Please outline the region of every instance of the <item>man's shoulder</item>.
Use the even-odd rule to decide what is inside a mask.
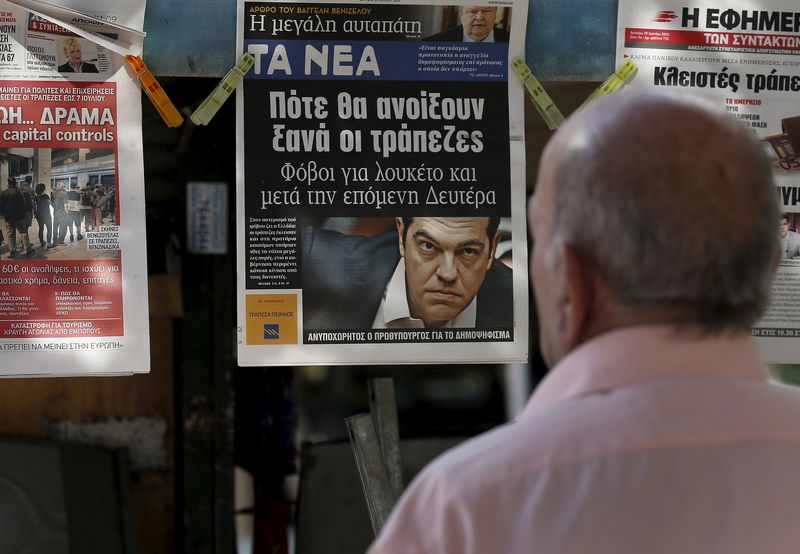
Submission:
[[[74,72],[74,69],[70,66],[69,62],[67,62],[63,64],[58,66],[57,70],[60,72]]]
[[[800,440],[800,431],[794,423],[800,418],[800,389],[794,386],[778,385],[764,381],[714,379],[703,382],[678,379],[644,383],[614,391],[580,397],[558,403],[476,437],[453,448],[430,465],[428,478],[447,480],[451,483],[451,492],[493,487],[505,481],[533,480],[563,465],[578,466],[585,462],[629,456],[637,452],[650,452],[658,443],[678,449],[685,447],[701,448],[706,440],[712,448],[710,437],[723,436],[731,444],[744,443],[771,435],[782,436],[773,442],[796,442]],[[742,415],[740,407],[746,404],[758,413]],[[680,412],[683,405],[681,418],[662,416]],[[740,421],[732,431],[729,426],[737,417]]]
[[[570,451],[586,437],[596,433],[597,419],[584,409],[577,409],[573,406],[557,406],[534,416],[524,417],[497,427],[462,443],[447,452],[431,465],[431,469],[437,476],[465,483],[473,483],[469,488],[475,488],[490,475],[495,479],[501,479],[511,470],[518,476],[531,475],[550,468],[560,456],[561,451]]]
[[[513,285],[512,270],[499,260],[494,260],[491,267],[486,274],[486,281],[488,281],[491,286],[508,290],[511,290]]]
[[[463,37],[463,26],[459,25],[459,26],[448,29],[425,38],[422,40],[429,41],[462,41]]]
[[[303,227],[301,240],[303,270],[302,275],[304,321],[307,328],[363,328],[371,325],[383,291],[399,260],[398,240],[396,230],[372,237],[355,236],[311,227]]]
[[[495,327],[511,327],[513,323],[513,285],[512,270],[496,259],[486,274],[483,283],[478,293],[478,303],[477,326],[486,328]]]
[[[509,42],[510,38],[510,34],[507,30],[496,27],[492,30],[494,31],[494,36],[495,42]]]
[[[473,545],[469,549],[462,541],[465,536],[470,536],[480,543],[486,542],[487,528],[496,528],[486,519],[504,519],[504,533],[510,528],[510,522],[519,507],[510,500],[512,496],[536,489],[535,482],[547,475],[539,470],[552,451],[537,441],[536,433],[530,434],[530,422],[517,422],[504,425],[458,445],[430,463],[417,475],[404,494],[381,535],[370,553],[438,551],[448,553],[504,552],[508,550],[489,550]],[[401,545],[407,550],[400,550]]]
[[[393,231],[377,235],[373,237],[366,237],[358,235],[349,235],[334,231],[308,226],[302,228],[302,245],[305,253],[318,252],[327,256],[336,256],[347,259],[356,258],[368,258],[377,251],[382,250],[393,249],[398,252],[397,247],[397,233]]]

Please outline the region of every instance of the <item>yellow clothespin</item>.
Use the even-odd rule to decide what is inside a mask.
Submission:
[[[209,95],[190,116],[191,121],[198,125],[207,125],[254,64],[255,59],[253,55],[249,53],[244,53],[238,62],[225,76]]]
[[[589,103],[597,98],[615,91],[621,88],[633,78],[638,69],[636,65],[632,60],[628,59],[599,87],[584,101],[578,109],[582,108]]]
[[[183,118],[143,61],[141,57],[129,54],[125,56],[125,61],[140,81],[142,88],[168,127],[178,127],[184,122]]]
[[[526,93],[547,125],[549,129],[554,130],[564,121],[564,117],[540,83],[533,74],[527,64],[521,58],[517,58],[512,62],[512,66],[525,87]]]

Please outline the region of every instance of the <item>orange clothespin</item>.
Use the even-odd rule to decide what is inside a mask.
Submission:
[[[140,56],[136,56],[129,54],[125,56],[125,61],[140,81],[142,88],[168,127],[178,127],[183,123],[184,119],[178,111],[163,89],[157,81]]]

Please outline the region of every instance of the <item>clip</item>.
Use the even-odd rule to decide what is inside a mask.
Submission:
[[[595,99],[607,94],[611,93],[620,89],[632,79],[637,71],[637,66],[632,60],[628,59],[599,87],[584,101],[578,109],[582,108]]]
[[[526,93],[547,125],[550,130],[556,130],[564,120],[564,117],[540,83],[533,74],[527,64],[521,58],[517,58],[512,62],[512,66],[525,87]]]
[[[255,60],[254,56],[249,53],[244,53],[237,63],[225,76],[222,80],[191,115],[190,118],[192,122],[198,125],[207,125],[254,64]]]
[[[129,54],[125,56],[125,61],[140,81],[142,88],[168,127],[178,127],[184,122],[183,118],[143,61],[141,57]]]

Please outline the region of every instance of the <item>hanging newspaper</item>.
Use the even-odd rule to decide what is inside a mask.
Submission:
[[[36,0],[0,1],[0,229],[2,236],[0,255],[0,375],[90,375],[149,371],[146,269],[140,91],[125,69],[122,57],[103,44],[136,54],[142,50],[144,2],[80,1],[81,13],[71,9],[71,0],[56,6]]]
[[[527,357],[528,330],[525,215],[523,91],[509,70],[509,60],[524,54],[527,2],[499,1],[487,6],[420,3],[264,2],[238,1],[238,48],[256,57],[238,95],[238,327],[239,365],[525,361]]]
[[[800,332],[800,215],[800,76],[800,12],[795,0],[706,2],[694,5],[673,1],[644,1],[620,0],[617,48],[618,63],[629,57],[637,63],[640,72],[630,85],[634,87],[654,87],[681,91],[688,90],[708,97],[755,132],[772,160],[778,195],[786,213],[776,225],[781,241],[783,252],[773,287],[771,304],[752,333],[762,342],[767,360],[771,362],[800,362]]]

